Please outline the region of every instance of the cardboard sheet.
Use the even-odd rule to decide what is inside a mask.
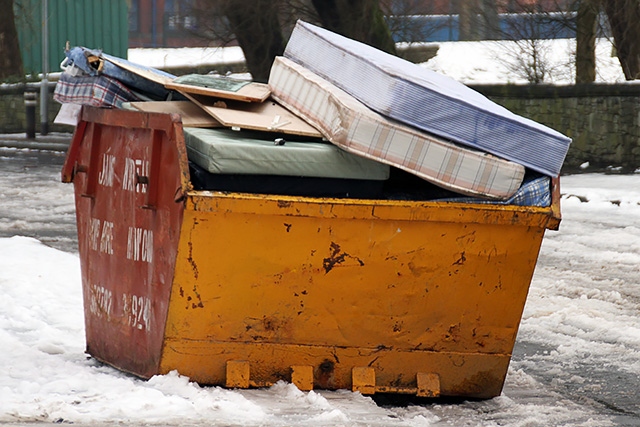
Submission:
[[[186,97],[190,99],[205,111],[225,126],[233,128],[257,130],[313,137],[322,137],[321,133],[315,128],[282,106],[271,100],[260,103],[247,103],[230,100],[223,101],[211,97],[180,92]]]
[[[205,75],[185,75],[177,78],[170,82],[165,83],[165,88],[177,90],[183,93],[195,94],[246,102],[263,102],[269,97],[270,93],[267,85],[262,83],[242,81],[221,77],[217,77]]]
[[[159,101],[157,102],[130,102],[131,107],[144,112],[171,113],[179,114],[182,118],[183,126],[192,127],[204,127],[209,128],[222,126],[222,124],[213,117],[205,112],[202,108],[190,101]]]
[[[159,70],[144,67],[130,62],[126,60],[109,55],[103,54],[104,59],[120,67],[121,68],[157,84],[164,85],[171,82],[174,76],[168,73],[165,73]]]

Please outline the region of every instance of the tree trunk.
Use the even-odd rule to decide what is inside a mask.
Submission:
[[[603,0],[604,8],[609,21],[618,57],[626,79],[631,80],[640,79],[640,35],[640,2],[637,0]]]
[[[595,44],[597,27],[598,9],[597,3],[593,0],[581,0],[578,6],[576,26],[577,24],[577,31],[576,35],[577,39],[576,56],[576,83],[591,83],[595,81],[596,75],[596,65]]]
[[[275,57],[283,54],[284,44],[278,14],[278,2],[270,0],[235,0],[226,2],[223,6],[224,13],[244,53],[248,69],[255,81],[267,82],[272,64]]]
[[[486,40],[494,40],[499,38],[500,34],[500,26],[498,10],[495,0],[480,0],[479,4],[480,8],[479,16],[481,29],[481,39]]]
[[[243,51],[248,69],[255,81],[267,81],[274,58],[283,53],[285,44],[282,34],[281,11],[288,12],[297,10],[290,1],[280,0],[204,0],[201,4],[210,7],[210,11],[202,10],[201,17],[207,16],[211,13],[222,13],[227,19],[230,28]],[[395,45],[381,9],[378,0],[311,0],[322,25],[327,29],[370,45],[395,55]]]
[[[454,0],[454,10],[457,11],[459,19],[458,24],[458,28],[459,34],[458,39],[461,41],[479,40],[479,30],[478,13],[479,11],[478,0]]]
[[[13,0],[0,0],[0,11],[4,11],[0,16],[0,80],[5,80],[9,78],[16,78],[22,80],[24,79],[23,66],[19,45],[13,10]]]
[[[377,0],[311,0],[315,8],[322,24],[326,29],[375,47],[386,52],[396,54],[395,45],[381,9]]]

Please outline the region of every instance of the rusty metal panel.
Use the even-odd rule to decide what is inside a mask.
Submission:
[[[186,153],[177,148],[182,134],[179,120],[173,120],[167,115],[143,114],[83,107],[82,119],[76,130],[63,171],[63,180],[73,180],[75,192],[88,354],[123,370],[147,377],[157,373],[182,217],[183,205],[178,196],[182,193],[183,181],[180,168],[186,163]]]

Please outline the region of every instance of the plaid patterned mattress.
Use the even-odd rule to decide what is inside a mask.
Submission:
[[[103,75],[97,76],[73,76],[67,73],[62,73],[54,91],[54,100],[61,103],[68,103],[94,106],[98,107],[121,108],[123,103],[137,101],[141,100],[136,95],[118,80]]]
[[[547,207],[551,205],[552,200],[551,191],[551,178],[547,176],[542,175],[540,176],[533,176],[525,179],[522,185],[515,194],[508,199],[503,201],[490,201],[471,197],[449,198],[437,199],[437,201],[483,204],[489,203],[496,204],[523,206]]]
[[[496,104],[477,92],[452,79],[366,45],[304,22],[298,21],[284,52],[284,56],[300,64],[339,87],[378,113],[444,138],[514,161],[546,175],[557,176],[566,156],[571,139],[541,124],[517,115]]]
[[[303,67],[284,57],[277,57],[274,63],[269,80],[272,97],[319,129],[328,140],[346,150],[399,168],[414,174],[438,186],[463,194],[501,200],[511,197],[519,189],[526,169],[521,165],[457,145],[388,119],[372,111],[347,93]]]

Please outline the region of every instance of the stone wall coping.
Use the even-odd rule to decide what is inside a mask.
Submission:
[[[640,81],[636,81],[631,82],[617,83],[595,83],[570,85],[532,84],[479,84],[467,85],[471,88],[489,97],[511,97],[535,99],[552,98],[604,97],[602,96],[636,97],[640,96]]]

